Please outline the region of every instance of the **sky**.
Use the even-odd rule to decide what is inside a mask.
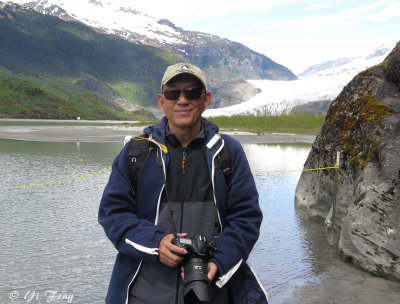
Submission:
[[[190,2],[178,0],[160,1],[126,0],[131,6],[140,11],[158,19],[166,18],[186,30],[201,31],[239,42],[287,67],[297,74],[301,72],[311,65],[327,60],[371,54],[381,43],[393,47],[400,41],[400,1],[386,0],[375,1],[371,0],[259,0],[206,0]]]

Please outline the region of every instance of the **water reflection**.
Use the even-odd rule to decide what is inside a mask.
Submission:
[[[303,143],[292,143],[288,144],[247,144],[243,146],[249,162],[250,166],[253,170],[264,170],[268,171],[281,170],[295,170],[299,169],[301,170],[311,148],[311,144]],[[293,177],[297,178],[300,174],[295,174]]]
[[[301,170],[304,162],[308,155],[311,145],[307,144],[270,144],[266,145],[246,145],[244,148],[249,160],[252,170],[260,172],[254,174],[260,197],[260,204],[264,215],[259,242],[256,245],[249,261],[258,267],[261,281],[269,292],[271,298],[285,288],[285,284],[300,278],[311,277],[314,273],[313,264],[308,260],[309,252],[305,242],[304,229],[300,225],[294,209],[294,192],[301,172],[261,172],[265,171],[282,171]]]

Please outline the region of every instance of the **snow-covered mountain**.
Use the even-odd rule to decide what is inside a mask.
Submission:
[[[164,19],[159,20],[135,10],[134,1],[122,0],[11,0],[11,2],[25,5],[41,13],[55,16],[68,21],[74,20],[84,23],[98,31],[118,35],[132,42],[139,44],[144,44],[163,49],[199,66],[211,77],[224,80],[227,75],[233,80],[257,79],[288,80],[296,79],[295,75],[287,68],[275,62],[266,56],[256,52],[239,43],[210,34],[185,30],[176,26],[168,20]]]
[[[110,34],[119,34],[128,39],[130,35],[143,36],[142,41],[139,37],[137,41],[147,45],[146,39],[153,40],[162,43],[176,43],[180,42],[179,33],[167,25],[152,17],[138,11],[131,5],[132,1],[122,0],[107,1],[101,0],[38,0],[34,1],[20,0],[12,0],[11,2],[25,5],[32,8],[41,13],[56,16],[63,19],[79,21]]]
[[[334,60],[326,61],[309,67],[304,71],[297,76],[307,76],[314,75],[321,76],[342,75],[346,74],[355,76],[356,74],[365,69],[381,62],[388,54],[393,48],[383,45],[377,47],[373,53],[365,56],[351,57],[347,57]]]
[[[367,68],[382,62],[392,49],[392,47],[384,46],[380,46],[370,54],[363,56],[326,61],[309,67],[305,71],[298,75],[300,79],[292,81],[247,80],[251,83],[263,91],[246,102],[228,107],[215,109],[210,109],[205,112],[206,117],[225,115],[228,116],[244,114],[278,114],[284,111],[289,111],[296,106],[319,101],[332,101],[341,91],[346,84],[356,75]]]

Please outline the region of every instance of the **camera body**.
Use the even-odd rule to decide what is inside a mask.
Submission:
[[[191,298],[197,299],[199,301],[204,302],[211,301],[212,295],[210,284],[208,280],[208,269],[207,260],[212,257],[213,253],[217,248],[216,244],[213,242],[209,242],[205,236],[196,235],[192,238],[175,237],[171,240],[173,244],[181,248],[185,248],[188,252],[183,261],[185,279],[184,290],[184,296],[185,300]]]
[[[197,235],[192,238],[185,238],[176,236],[172,239],[172,243],[177,246],[181,248],[185,248],[188,252],[187,258],[193,255],[203,257],[208,259],[212,257],[213,253],[217,248],[214,242],[209,242],[205,236]]]

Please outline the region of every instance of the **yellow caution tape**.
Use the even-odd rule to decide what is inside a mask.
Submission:
[[[264,171],[262,170],[252,171],[252,173],[278,173],[295,172],[300,172],[315,171],[322,170],[333,169],[337,169],[340,167],[335,165],[336,166],[330,167],[319,168],[307,169],[289,170],[282,170]]]
[[[16,189],[34,187],[47,185],[61,183],[80,179],[100,174],[111,170],[111,168],[107,168],[97,172],[85,175],[78,177],[66,179],[58,181],[47,182],[43,183],[29,185],[17,186],[0,186],[0,189]],[[319,170],[336,169],[340,167],[336,165],[332,167],[316,168],[311,169],[293,170],[278,170],[268,171],[260,170],[252,171],[252,173],[277,173],[298,172],[315,171]],[[340,178],[340,174],[338,178],[339,180]]]
[[[0,185],[0,189],[15,189],[33,187],[42,186],[47,185],[60,183],[70,181],[76,180],[92,176],[103,173],[104,172],[112,170],[110,169],[112,168],[109,168],[93,173],[78,177],[66,179],[58,181],[47,182],[38,184],[27,185],[21,186],[9,186],[1,187]]]

